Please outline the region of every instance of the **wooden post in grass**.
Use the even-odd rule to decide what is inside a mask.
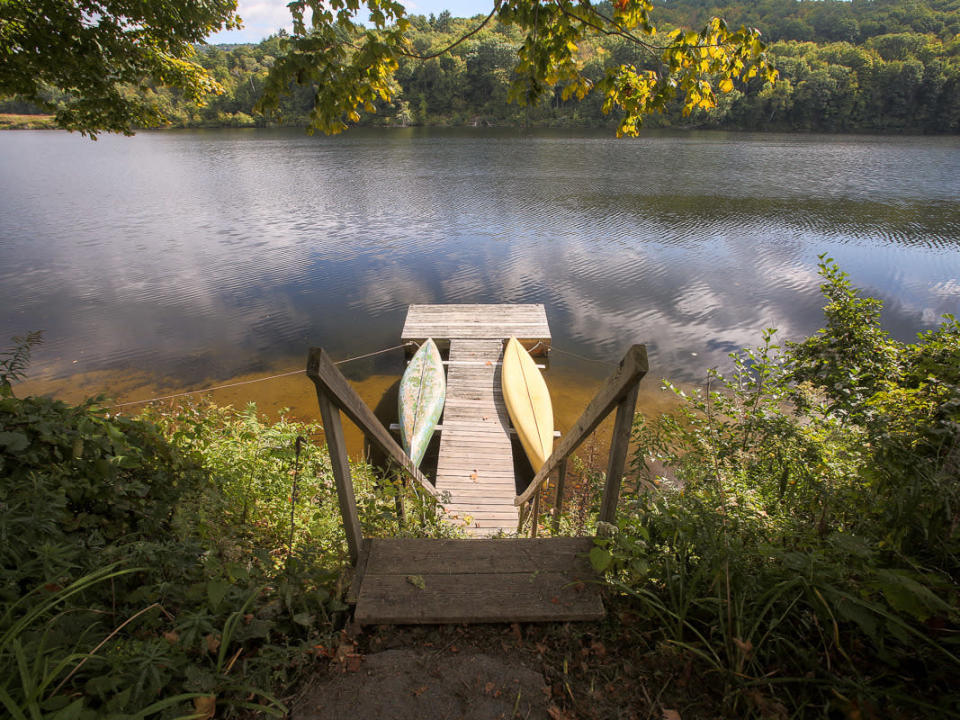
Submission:
[[[315,385],[333,471],[337,486],[338,497],[352,563],[357,563],[363,539],[356,509],[356,502],[340,415],[340,410],[359,427],[369,441],[400,466],[401,470],[414,478],[422,488],[435,497],[439,495],[433,484],[423,475],[376,417],[337,368],[330,356],[322,348],[310,348],[306,373]]]
[[[610,451],[606,482],[598,520],[613,524],[619,498],[627,451],[631,434],[633,417],[640,384],[634,383],[624,399],[618,403]]]
[[[567,459],[566,457],[558,464],[558,479],[557,483],[555,504],[552,521],[552,528],[555,535],[559,530],[560,518],[562,511],[563,501],[563,497],[565,489],[565,482]]]
[[[318,400],[332,468],[336,483],[339,506],[344,525],[351,563],[356,565],[363,539],[357,512],[355,495],[345,443],[343,429],[338,408],[322,393],[318,393]]]

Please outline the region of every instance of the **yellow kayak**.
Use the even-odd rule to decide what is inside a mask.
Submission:
[[[502,388],[507,410],[534,471],[538,472],[553,450],[554,421],[551,400],[545,381],[531,356],[515,338],[510,338],[504,351],[502,370]]]

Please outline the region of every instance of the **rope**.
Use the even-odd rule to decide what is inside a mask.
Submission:
[[[155,402],[246,385],[304,373],[303,369],[287,371],[277,374],[245,381],[241,381],[184,392],[141,400],[121,403],[110,406],[111,409]],[[412,346],[421,347],[417,342],[409,341],[398,345],[335,362],[334,365],[340,365],[375,356],[406,347]],[[615,364],[607,361],[593,359],[551,346],[551,351],[564,354],[587,361],[610,366]],[[537,348],[541,343],[539,342],[531,348],[531,352]]]
[[[405,343],[362,355],[342,360],[334,363],[334,365],[338,365],[374,356],[412,345],[420,346],[412,341],[410,341]]]
[[[111,409],[132,405],[143,404],[196,394],[260,382],[301,373],[306,371],[302,369],[299,369],[261,378],[251,380],[232,383],[191,391],[156,397],[143,400],[126,402],[113,405]]]
[[[609,366],[617,365],[608,361],[590,358],[557,348],[553,345],[550,351],[556,352],[574,357],[585,361],[597,363]]]
[[[307,372],[303,369],[287,371],[277,374],[245,381],[241,381],[184,392],[142,400],[125,402],[110,406],[110,409],[149,403],[229,388],[261,382]],[[335,362],[334,365],[339,365],[371,357],[415,344],[412,341],[373,352]]]

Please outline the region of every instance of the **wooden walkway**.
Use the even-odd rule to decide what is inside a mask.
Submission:
[[[442,348],[449,348],[446,401],[443,415],[436,483],[437,491],[450,497],[443,503],[451,522],[462,527],[468,535],[479,537],[516,532],[519,518],[514,498],[521,489],[516,486],[509,419],[502,393],[500,376],[504,339],[516,337],[537,354],[544,354],[550,345],[550,333],[543,305],[411,305],[402,334],[402,340],[421,342],[430,336]]]
[[[552,471],[558,471],[557,514],[561,509],[563,481],[567,459],[614,408],[616,416],[599,519],[613,524],[624,470],[638,387],[648,368],[645,346],[633,345],[525,489],[516,488],[508,421],[500,388],[500,364],[504,338],[517,337],[534,354],[545,354],[551,340],[544,309],[541,305],[410,306],[402,336],[419,342],[431,337],[449,351],[447,409],[444,415],[436,486],[416,466],[339,371],[334,360],[321,347],[310,348],[306,373],[315,384],[351,563],[356,576],[346,599],[356,604],[355,619],[362,624],[508,622],[595,620],[603,617],[598,578],[587,560],[593,538],[399,539],[363,538],[343,432],[341,412],[361,429],[367,439],[427,493],[448,505],[452,519],[474,536],[516,532],[517,507],[528,507],[536,514],[538,492]]]
[[[600,620],[604,615],[597,574],[591,568],[587,555],[593,544],[593,538],[549,538],[545,539],[440,540],[432,539],[365,539],[354,585],[347,599],[356,603],[355,619],[360,625],[385,624],[571,621]]]

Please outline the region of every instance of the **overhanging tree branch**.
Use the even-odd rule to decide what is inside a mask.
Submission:
[[[459,38],[442,49],[426,55],[421,55],[403,50],[398,51],[404,56],[423,61],[433,59],[449,52],[462,43],[482,30],[493,18],[500,8],[501,0],[496,0],[493,8],[483,21],[474,28]]]

